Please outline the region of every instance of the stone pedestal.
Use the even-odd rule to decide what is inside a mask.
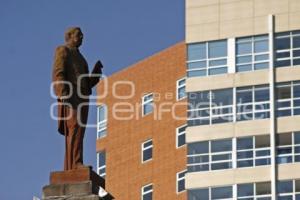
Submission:
[[[85,167],[77,169],[66,171],[52,172],[50,175],[50,184],[44,187],[43,188],[43,200],[106,200],[113,199],[111,195],[107,195],[101,198],[98,194],[100,187],[105,188],[105,180],[93,171],[91,167]]]

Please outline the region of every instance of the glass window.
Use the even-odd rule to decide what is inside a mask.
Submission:
[[[297,180],[282,180],[277,182],[277,199],[280,200],[293,200],[293,199],[297,200],[297,199],[299,196],[299,189],[297,192]]]
[[[184,78],[177,81],[177,100],[180,100],[186,97],[186,90],[185,92],[186,84],[186,79]]]
[[[227,41],[225,40],[220,40],[222,41],[217,41],[209,42],[208,45],[209,58],[211,58],[226,57],[227,55]]]
[[[278,83],[276,86],[276,116],[278,117],[291,116],[296,115],[300,115],[300,86],[299,82],[288,82],[284,83]]]
[[[206,42],[193,44],[188,44],[187,49],[188,58],[187,65],[187,76],[189,77],[214,75],[227,73],[227,40],[221,40],[217,41]]]
[[[232,186],[227,186],[229,187],[222,187],[212,188],[211,191],[211,198],[212,200],[223,199],[229,199],[233,197],[233,193]]]
[[[292,93],[292,98],[293,110],[292,114],[295,115],[300,115],[300,82],[298,81],[294,81],[296,82],[292,82],[293,87],[292,88],[293,92]]]
[[[188,200],[209,200],[209,189],[207,188],[203,189],[200,189],[188,190]]]
[[[97,111],[97,137],[98,139],[106,136],[107,134],[107,109],[106,105],[102,104],[104,105],[98,106]]]
[[[188,159],[187,163],[188,172],[204,171],[208,171],[209,169],[209,142],[207,141],[203,142],[189,143],[188,146]]]
[[[277,144],[276,149],[277,151],[276,160],[278,164],[286,163],[299,162],[300,162],[300,133],[298,132],[293,132],[295,133],[291,133],[279,134],[277,137]]]
[[[276,85],[276,92],[275,90],[276,98],[276,115],[277,117],[290,116],[292,115],[292,109],[291,111],[292,106],[291,91],[292,88],[290,83],[281,83]]]
[[[237,88],[236,92],[237,106],[237,121],[251,120],[256,119],[260,119],[269,118],[270,114],[269,90],[269,89],[268,85],[260,85],[262,86],[244,87]]]
[[[225,140],[221,140],[211,141],[211,170],[215,170],[232,168],[232,139],[227,139]]]
[[[248,137],[244,138],[238,138],[237,141],[237,167],[249,167],[254,165],[253,159],[254,155],[254,150],[253,146],[254,142],[253,137]]]
[[[152,140],[149,140],[145,142],[142,145],[142,162],[145,162],[152,159],[152,153],[153,145]]]
[[[265,69],[269,67],[269,51],[268,46],[269,48],[268,39],[268,35],[260,35],[262,36],[245,37],[236,39],[236,71],[239,72],[249,71],[256,70]]]
[[[222,90],[216,90],[211,92],[211,96],[212,118],[212,124],[219,123],[231,122],[233,119],[233,90],[231,89],[224,89]]]
[[[101,151],[103,152],[98,152],[97,155],[97,172],[99,175],[100,176],[104,178],[105,178],[106,174],[106,155],[105,151]]]
[[[187,164],[189,173],[190,172],[202,171],[215,170],[232,168],[232,139],[227,139],[225,140],[207,141],[203,142],[189,143],[188,146],[188,164]]]
[[[289,32],[279,33],[275,34],[275,47],[276,51],[275,55],[276,57],[275,62],[275,66],[278,67],[292,66],[299,65],[300,63],[300,47],[299,49],[300,32],[298,31],[291,31]]]
[[[211,91],[197,92],[193,92],[188,94],[188,126],[192,126],[212,124],[219,123],[231,122],[233,119],[233,89],[224,89],[220,90]]]
[[[270,163],[270,140],[269,135],[264,135],[266,136],[255,136],[251,137],[239,138],[237,140],[237,167],[248,167],[264,165],[269,165]]]
[[[295,132],[294,135],[294,158],[295,156],[294,161],[296,162],[300,162],[300,132]]]
[[[249,199],[254,197],[254,184],[241,184],[237,185],[237,194],[238,200],[243,199]]]
[[[271,159],[270,158],[271,154],[270,149],[270,137],[269,135],[266,135],[262,136],[255,136],[255,166],[268,165],[272,164],[271,163]]]
[[[269,182],[262,182],[260,183],[256,183],[256,195],[258,196],[262,195],[260,196],[270,195],[271,193],[271,183]]]
[[[288,193],[293,192],[293,181],[278,181],[277,186],[277,192],[280,193]]]
[[[185,131],[187,126],[186,124],[176,129],[176,147],[178,148],[185,145]]]
[[[183,191],[185,191],[185,178],[186,170],[178,173],[177,174],[177,193],[179,193]]]
[[[278,164],[289,163],[296,162],[300,162],[300,143],[299,139],[300,137],[298,132],[294,132],[296,133],[289,133],[279,134],[278,133],[276,143],[277,141],[276,152],[276,160]]]
[[[144,96],[142,100],[143,100],[142,103],[143,111],[143,115],[146,115],[153,112],[153,94],[151,93],[152,94],[148,94]]]
[[[142,196],[141,200],[152,200],[153,186],[152,184],[148,184],[150,185],[143,186],[142,189]]]

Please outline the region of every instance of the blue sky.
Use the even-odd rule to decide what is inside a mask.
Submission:
[[[35,195],[40,197],[42,187],[48,183],[50,171],[61,170],[63,166],[64,146],[64,138],[57,133],[56,128],[57,123],[50,118],[49,107],[55,100],[50,97],[49,90],[54,47],[63,43],[63,33],[66,28],[72,26],[80,26],[85,36],[81,51],[88,61],[91,70],[97,59],[101,59],[104,65],[104,73],[109,75],[131,64],[180,41],[184,40],[184,0],[94,0],[85,1],[79,0],[0,0],[0,61],[1,65],[0,80],[0,126],[1,130],[0,151],[0,200],[9,200],[31,199]],[[96,167],[96,154],[95,150],[96,130],[91,128],[86,131],[84,155],[85,163]],[[96,109],[91,106],[89,119],[90,123],[96,123]]]

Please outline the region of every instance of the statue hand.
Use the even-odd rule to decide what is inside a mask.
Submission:
[[[102,70],[103,66],[100,60],[99,59],[96,63],[94,68],[98,70],[96,71],[100,71],[98,72],[102,73]]]

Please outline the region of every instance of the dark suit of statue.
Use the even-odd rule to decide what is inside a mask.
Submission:
[[[66,149],[65,154],[65,160],[64,169],[67,170],[83,167],[83,141],[88,115],[88,104],[89,100],[88,97],[92,91],[91,89],[98,83],[100,77],[102,65],[97,63],[92,73],[94,77],[88,76],[89,72],[87,62],[80,52],[78,48],[73,45],[66,44],[57,48],[55,52],[55,56],[53,68],[53,74],[54,90],[58,98],[58,117],[60,118],[58,121],[58,131],[66,137],[65,144]],[[65,81],[71,84],[73,91],[71,89],[69,84],[63,84],[56,81]],[[87,75],[82,79],[78,82],[80,75]],[[85,98],[79,95],[78,90],[79,88],[82,95],[86,96]],[[65,97],[70,94],[70,97]],[[80,29],[76,28],[81,32]]]

